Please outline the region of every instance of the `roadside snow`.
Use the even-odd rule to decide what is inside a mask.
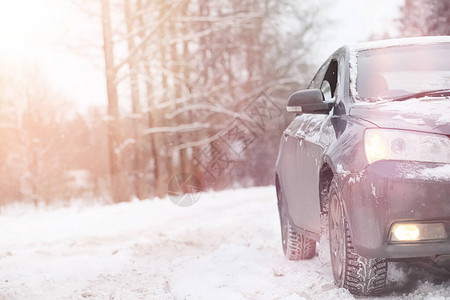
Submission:
[[[274,187],[255,188],[203,193],[198,203],[188,208],[175,207],[170,200],[150,200],[104,206],[59,208],[55,209],[28,209],[22,214],[6,209],[0,217],[0,299],[284,299],[355,299],[349,292],[333,285],[327,241],[319,244],[318,256],[308,261],[292,262],[285,259],[282,255],[279,224]],[[415,267],[394,264],[389,266],[395,283],[390,283],[391,291],[382,299],[448,299],[450,295],[450,281],[439,282],[434,274]]]

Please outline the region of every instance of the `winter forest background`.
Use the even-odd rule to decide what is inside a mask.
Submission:
[[[302,4],[295,0],[223,1],[190,0],[156,1],[152,0],[73,0],[73,5],[101,28],[98,39],[65,44],[68,50],[87,56],[96,55],[102,59],[108,99],[107,107],[93,105],[82,111],[75,110],[70,96],[54,88],[38,65],[28,65],[15,72],[0,71],[0,204],[15,202],[48,203],[82,198],[97,199],[103,202],[116,202],[166,196],[168,183],[173,176],[180,173],[193,173],[199,178],[204,189],[217,189],[266,185],[273,183],[273,170],[279,139],[289,117],[284,113],[287,97],[294,91],[305,88],[318,66],[312,58],[318,49],[324,27],[333,26],[322,12],[327,0]],[[450,2],[446,0],[405,0],[396,24],[399,34],[391,37],[388,33],[373,35],[371,39],[427,35],[450,35]]]

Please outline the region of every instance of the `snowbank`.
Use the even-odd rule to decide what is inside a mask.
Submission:
[[[348,291],[335,287],[332,278],[327,242],[320,243],[317,256],[309,261],[291,262],[282,257],[279,224],[274,186],[204,193],[194,206],[186,208],[176,207],[169,199],[140,201],[115,205],[28,211],[22,215],[5,212],[0,218],[0,299],[284,299],[354,299]],[[392,284],[392,291],[383,299],[445,299],[450,297],[450,282],[433,283],[437,278],[428,272],[398,265],[389,265],[397,284]]]

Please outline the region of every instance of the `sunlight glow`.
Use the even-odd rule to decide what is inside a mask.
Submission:
[[[28,58],[33,56],[34,48],[36,44],[42,43],[46,43],[53,34],[55,30],[51,25],[55,15],[54,6],[50,0],[16,0],[14,1],[4,1],[0,2],[0,54],[2,59],[13,60],[19,60]]]

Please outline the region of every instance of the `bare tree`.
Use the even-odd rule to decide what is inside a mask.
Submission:
[[[110,165],[114,188],[125,185],[118,189],[128,195],[126,177],[130,177],[134,192],[140,199],[153,195],[165,197],[167,184],[171,175],[181,172],[192,172],[201,176],[207,167],[200,161],[200,157],[205,157],[207,166],[213,158],[215,146],[222,139],[228,125],[238,118],[251,127],[255,123],[245,110],[255,98],[264,91],[274,102],[281,103],[293,89],[304,84],[302,74],[309,78],[307,57],[317,35],[317,20],[309,6],[292,0],[241,2],[234,0],[215,2],[200,0],[176,0],[169,2],[159,2],[140,0],[100,0],[102,5],[102,21],[110,122],[109,121]],[[217,175],[222,177],[220,186],[205,182],[205,187],[225,187],[236,181],[236,177],[252,177],[269,178],[259,170],[272,168],[272,162],[259,157],[257,164],[250,154],[241,153],[234,161],[233,166],[241,170],[227,175],[221,171]],[[131,114],[121,121],[118,109],[118,87],[128,80],[129,95],[120,94],[121,99],[130,104]],[[259,140],[254,145],[277,144],[274,137],[259,131]],[[276,147],[263,147],[268,151],[259,151],[256,145],[254,152],[261,156],[275,155]],[[271,120],[273,129],[282,126],[284,121],[281,115]],[[268,179],[260,180],[242,180],[259,184],[268,183]],[[114,199],[122,199],[117,190],[113,192]],[[121,157],[117,150],[122,150],[128,154]],[[114,49],[121,49],[118,54],[114,60]]]
[[[441,35],[450,35],[450,2],[446,0],[406,0],[403,6],[402,6],[400,22],[400,32],[401,36]]]
[[[112,35],[111,21],[110,4],[110,0],[101,0],[101,4],[103,37],[103,46],[105,65],[105,74],[107,87],[108,103],[108,111],[109,121],[108,125],[109,153],[111,186],[113,201],[118,202],[128,201],[130,196],[128,185],[126,184],[124,170],[122,167],[121,154],[121,132],[119,120],[119,115],[118,98],[116,82],[116,69],[114,59],[114,45]]]
[[[134,192],[138,199],[144,199],[147,195],[145,193],[145,182],[142,181],[145,179],[144,173],[147,171],[145,167],[145,162],[144,160],[141,129],[143,118],[141,110],[138,73],[138,66],[137,55],[128,57],[129,77],[131,96],[133,138],[134,142],[133,147],[133,168],[132,172]],[[130,0],[124,0],[124,8],[127,32],[127,38],[128,52],[131,53],[135,48],[135,37],[134,32],[138,20],[133,16],[137,9],[132,7],[132,4]]]

